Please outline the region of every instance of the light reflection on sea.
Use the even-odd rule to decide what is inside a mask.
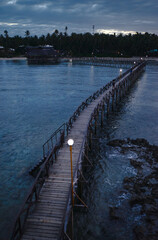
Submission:
[[[25,60],[14,61],[6,60],[1,60],[0,63],[0,125],[0,139],[1,141],[0,148],[0,226],[1,238],[6,240],[11,228],[12,222],[20,207],[33,181],[33,178],[28,175],[28,171],[38,162],[42,155],[42,145],[48,138],[63,122],[67,121],[72,114],[81,103],[83,101],[98,89],[114,78],[119,75],[119,68],[115,68],[73,65],[70,63],[62,63],[58,65],[48,66],[41,65],[35,66],[27,65]]]
[[[0,79],[0,138],[1,142],[0,149],[0,223],[0,239],[6,239],[11,227],[12,221],[28,191],[29,187],[34,179],[28,175],[29,169],[37,163],[42,155],[42,145],[56,128],[68,119],[82,101],[84,101],[88,96],[114,78],[119,75],[119,69],[90,66],[83,66],[64,63],[53,66],[28,66],[24,60],[22,61],[0,61],[0,68],[1,72]],[[158,144],[157,133],[158,101],[157,97],[158,83],[157,81],[158,75],[157,65],[148,65],[146,71],[135,85],[130,94],[119,106],[116,112],[110,116],[101,132],[101,139],[96,144],[96,153],[99,152],[102,157],[94,154],[94,169],[90,172],[87,196],[87,203],[90,209],[88,215],[82,214],[77,215],[76,232],[77,239],[103,239],[106,235],[106,239],[116,239],[116,234],[114,233],[108,220],[108,204],[119,204],[124,199],[119,199],[118,203],[116,197],[119,192],[122,181],[126,175],[135,174],[134,170],[130,167],[129,162],[126,157],[130,159],[132,155],[121,158],[119,154],[106,145],[107,141],[117,138],[145,138],[152,144]],[[115,229],[124,231],[121,222]],[[121,239],[122,235],[118,235],[117,239]]]

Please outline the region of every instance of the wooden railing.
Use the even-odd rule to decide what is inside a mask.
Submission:
[[[26,198],[17,216],[15,221],[11,238],[11,240],[19,240],[22,236],[26,220],[29,214],[32,212],[39,197],[40,191],[44,183],[46,178],[49,176],[49,172],[50,166],[52,166],[57,156],[58,150],[62,147],[66,137],[71,129],[73,124],[80,115],[83,110],[92,102],[97,98],[103,93],[111,87],[126,75],[134,70],[134,68],[137,68],[137,71],[145,66],[145,62],[141,62],[131,68],[120,76],[115,79],[114,79],[95,92],[95,93],[87,98],[77,109],[69,119],[67,123],[62,124],[50,137],[43,145],[43,158],[44,160],[37,175],[33,184],[30,189]],[[79,164],[83,154],[83,149],[81,149],[78,161]],[[91,122],[95,115],[96,115],[97,109],[92,113],[92,117]],[[87,123],[87,131],[88,129],[89,123]],[[63,216],[63,225],[65,220]],[[112,95],[112,91],[108,94]],[[83,147],[84,149],[84,145],[83,143]]]

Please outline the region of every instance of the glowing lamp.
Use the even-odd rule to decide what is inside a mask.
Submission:
[[[69,139],[67,143],[68,143],[69,146],[73,146],[74,142],[74,140],[73,139]]]

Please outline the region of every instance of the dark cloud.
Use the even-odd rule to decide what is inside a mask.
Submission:
[[[60,0],[56,1],[52,0],[0,0],[0,33],[5,29],[9,30],[10,34],[18,34],[23,35],[27,28],[31,33],[39,35],[54,31],[55,27],[59,29],[59,31],[64,31],[65,26],[68,26],[69,33],[74,32],[81,32],[92,31],[92,25],[95,24],[95,30],[100,29],[108,30],[113,29],[117,31],[128,31],[149,32],[158,34],[157,26],[158,18],[158,0],[131,0],[130,2],[126,0],[95,0],[88,1],[82,0],[78,1],[74,0]]]

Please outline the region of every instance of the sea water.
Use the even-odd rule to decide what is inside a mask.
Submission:
[[[0,60],[0,143],[0,235],[0,239],[6,240],[10,235],[13,222],[23,202],[30,187],[34,180],[28,173],[31,168],[39,161],[42,156],[42,145],[49,137],[62,123],[67,121],[80,104],[90,95],[104,85],[119,75],[119,67],[114,68],[94,66],[76,65],[69,63],[63,63],[56,65],[49,66],[43,65],[28,65],[25,60],[10,61],[8,60]],[[104,127],[105,137],[101,141],[103,160],[105,153],[109,159],[118,154],[109,151],[108,148],[106,152],[104,146],[108,140],[116,138],[124,138],[129,137],[134,138],[141,137],[145,138],[151,143],[157,144],[157,118],[158,114],[157,93],[158,86],[157,82],[158,72],[156,65],[149,65],[136,84],[129,97],[125,99],[117,110],[106,123]],[[110,171],[103,167],[103,170],[98,167],[94,168],[92,185],[90,184],[93,194],[88,197],[91,207],[98,206],[90,215],[77,215],[79,221],[76,225],[76,234],[79,239],[102,239],[102,236],[107,235],[107,231],[103,230],[104,214],[106,215],[107,208],[103,211],[105,205],[104,201],[109,198],[113,200],[113,190],[118,187],[116,183],[121,181],[126,172],[121,167],[118,161],[109,166]],[[86,227],[83,223],[88,219],[90,227]],[[120,178],[116,178],[119,169],[122,169]],[[108,233],[112,240],[112,232],[108,231]],[[95,219],[96,225],[91,219]],[[106,162],[102,161],[103,166]],[[128,167],[125,163],[125,169]],[[102,181],[105,185],[101,185]],[[79,231],[82,233],[80,237]],[[101,171],[104,170],[104,175]]]

